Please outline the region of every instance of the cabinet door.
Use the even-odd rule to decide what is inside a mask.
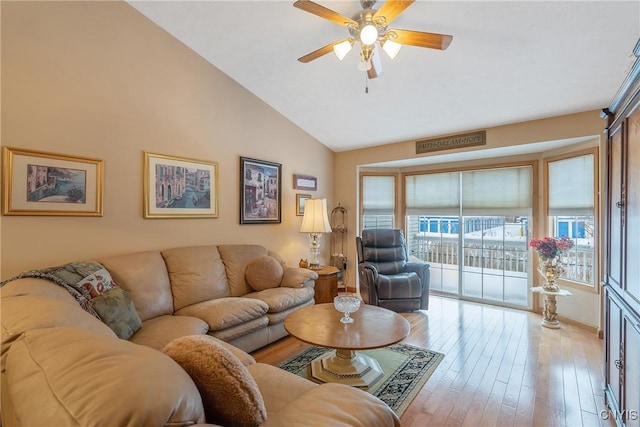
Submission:
[[[622,153],[623,131],[623,127],[621,124],[611,132],[610,136],[608,150],[608,170],[607,213],[608,217],[607,230],[607,267],[608,284],[620,288],[622,287],[621,271],[622,265],[623,208],[623,158]]]
[[[622,363],[620,350],[622,342],[621,330],[622,324],[622,309],[612,297],[610,290],[606,294],[606,314],[605,367],[606,382],[608,386],[609,395],[611,402],[608,402],[611,409],[620,409],[620,393],[621,379],[620,379]]]
[[[626,156],[627,170],[625,184],[625,219],[626,231],[625,244],[626,248],[624,285],[625,293],[625,300],[640,316],[640,103],[627,120],[627,131]]]
[[[629,316],[625,316],[624,333],[624,398],[623,413],[625,417],[625,425],[628,427],[640,427],[640,319]]]

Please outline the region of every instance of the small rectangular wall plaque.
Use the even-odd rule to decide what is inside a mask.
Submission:
[[[296,189],[311,191],[317,191],[317,178],[312,176],[295,174],[293,176],[293,188]]]
[[[445,150],[460,148],[483,145],[486,145],[486,131],[477,131],[479,132],[474,132],[439,138],[416,141],[416,154]]]

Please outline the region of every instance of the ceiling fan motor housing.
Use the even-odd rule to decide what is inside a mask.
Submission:
[[[370,9],[375,5],[376,1],[377,0],[360,0],[361,5],[363,9]]]
[[[360,55],[362,61],[367,62],[373,54],[374,50],[374,45],[377,40],[383,37],[386,29],[386,27],[382,27],[377,25],[373,22],[373,18],[376,11],[370,8],[366,8],[356,13],[352,18],[358,25],[357,27],[352,25],[348,27],[350,35],[356,40],[360,41],[361,45]],[[368,24],[376,28],[377,34],[376,39],[371,43],[366,43],[362,41],[361,32]]]

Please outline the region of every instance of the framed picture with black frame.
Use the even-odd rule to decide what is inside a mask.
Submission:
[[[240,157],[240,224],[260,224],[281,223],[281,210],[282,164],[244,157]]]

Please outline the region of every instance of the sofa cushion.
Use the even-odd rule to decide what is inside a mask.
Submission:
[[[226,297],[230,295],[225,269],[216,246],[191,246],[189,247],[180,247],[162,251],[162,255],[165,261],[171,283],[173,297],[174,311],[178,310],[189,305],[216,298]]]
[[[308,286],[301,288],[293,288],[281,287],[263,290],[263,291],[250,293],[244,296],[247,298],[257,299],[267,304],[269,313],[278,313],[300,305],[314,299],[314,288]]]
[[[288,267],[284,269],[283,276],[281,281],[280,286],[286,287],[299,288],[303,287],[308,281],[318,279],[318,274],[314,271],[308,269],[302,268],[292,267]]]
[[[246,322],[224,329],[216,331],[210,331],[208,334],[221,340],[226,341],[231,341],[267,327],[269,323],[268,317],[266,315],[259,318]]]
[[[153,348],[159,351],[172,340],[187,335],[206,334],[208,330],[208,326],[204,320],[193,317],[185,316],[162,315],[142,322],[142,328],[133,335],[130,339],[131,342]]]
[[[247,266],[245,272],[246,281],[253,290],[258,291],[266,289],[278,287],[283,277],[283,269],[281,263],[271,256],[265,256],[254,259]]]
[[[93,308],[98,314],[103,322],[113,330],[119,338],[128,339],[141,328],[142,324],[131,299],[126,291],[119,287],[115,287],[92,299],[91,304]]]
[[[27,331],[35,329],[48,328],[59,326],[66,326],[83,328],[107,336],[115,338],[116,336],[110,328],[99,320],[82,309],[71,296],[67,301],[38,295],[5,296],[3,291],[2,306],[2,314],[0,318],[2,326],[1,334],[2,344],[1,348],[2,360],[1,367],[4,371],[5,357],[12,343]],[[56,287],[66,294],[70,295],[64,289],[54,284],[49,285]]]
[[[201,394],[207,421],[231,427],[241,427],[258,426],[265,421],[267,414],[262,396],[255,381],[240,360],[213,338],[206,336],[195,335],[175,339],[162,350],[177,362],[192,378]]]
[[[269,321],[269,325],[281,323],[285,320],[287,316],[293,312],[302,308],[316,304],[313,298],[306,302],[291,308],[279,312],[267,313],[267,317]]]
[[[259,257],[269,255],[267,249],[259,245],[218,245],[218,249],[222,260],[225,266],[228,281],[230,288],[231,296],[242,296],[253,291],[246,281],[245,274],[246,267],[250,262]]]
[[[29,331],[13,344],[7,356],[6,378],[8,386],[2,393],[9,393],[14,406],[16,418],[25,426],[45,425],[50,426],[87,426],[91,425],[136,426],[188,425],[205,422],[201,397],[195,385],[186,372],[167,356],[150,348],[80,328],[57,327]]]
[[[98,261],[107,268],[117,285],[129,292],[139,316],[142,321],[165,314],[173,314],[173,300],[168,273],[162,255],[157,251],[135,253],[102,259]]]
[[[179,316],[185,315],[199,318],[204,320],[209,326],[209,331],[216,331],[224,329],[250,321],[261,317],[265,315],[270,308],[265,302],[250,298],[230,297],[228,298],[220,298],[203,302],[189,306],[177,311],[175,314]]]

